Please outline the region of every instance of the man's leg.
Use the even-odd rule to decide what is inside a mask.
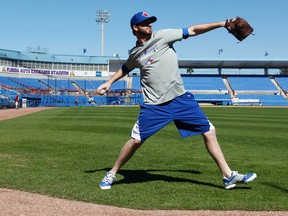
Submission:
[[[223,178],[224,188],[227,189],[231,189],[235,187],[237,183],[248,183],[252,181],[257,177],[256,173],[241,174],[236,171],[231,171],[225,159],[219,144],[217,140],[215,128],[203,134],[205,144],[208,151],[218,166],[221,172],[222,172]]]
[[[202,135],[203,136],[206,147],[209,153],[214,160],[218,166],[224,177],[229,178],[231,177],[232,171],[229,167],[226,161],[224,156],[217,139],[215,129],[213,129],[207,132]]]
[[[110,171],[110,173],[114,174],[115,175],[124,164],[133,156],[136,151],[136,150],[144,143],[139,140],[133,138],[127,141],[127,142],[122,148],[119,154],[117,159],[114,164],[114,165]]]
[[[112,168],[109,172],[107,172],[100,184],[100,188],[103,190],[111,189],[112,184],[113,182],[116,178],[116,174],[123,165],[133,156],[136,151],[136,150],[144,143],[139,140],[133,138],[127,141],[127,142],[122,148]]]

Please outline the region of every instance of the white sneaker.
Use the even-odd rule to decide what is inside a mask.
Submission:
[[[103,190],[106,190],[111,189],[112,184],[115,179],[116,181],[116,176],[113,174],[109,172],[107,172],[100,184],[100,188]]]
[[[256,173],[240,174],[236,171],[233,171],[231,177],[229,179],[224,177],[223,180],[225,190],[226,189],[231,189],[235,187],[237,183],[248,183],[252,181],[257,177]]]

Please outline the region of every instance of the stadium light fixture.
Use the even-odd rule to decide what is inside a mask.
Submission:
[[[104,23],[109,23],[110,21],[110,11],[108,10],[97,10],[96,13],[96,19],[95,21],[99,24],[101,24],[101,56],[104,56]]]

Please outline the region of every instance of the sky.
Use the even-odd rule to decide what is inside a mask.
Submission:
[[[0,40],[0,48],[19,51],[26,51],[29,47],[33,49],[38,47],[48,50],[49,54],[83,55],[83,49],[87,49],[86,56],[101,56],[101,25],[95,22],[97,10],[110,10],[110,22],[104,25],[104,56],[111,56],[117,53],[121,59],[127,59],[129,50],[135,45],[136,39],[130,28],[130,19],[137,12],[143,11],[158,18],[157,22],[152,25],[154,31],[166,28],[182,28],[198,24],[222,21],[239,16],[244,18],[250,22],[254,29],[254,34],[239,43],[225,28],[220,28],[207,33],[176,42],[174,46],[179,59],[184,60],[188,59],[203,60],[207,59],[260,60],[288,60],[288,0],[244,0],[240,1],[222,0],[180,0],[174,1],[158,0],[47,0],[0,0],[1,9],[0,14],[1,25]]]

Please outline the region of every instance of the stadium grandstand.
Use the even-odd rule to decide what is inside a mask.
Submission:
[[[117,56],[105,56],[63,55],[50,54],[42,50],[22,52],[13,50],[0,49],[0,108],[15,107],[14,99],[17,94],[20,94],[20,107],[75,106],[116,105],[136,105],[143,101],[141,91],[139,71],[133,71],[127,76],[113,84],[108,92],[103,96],[97,95],[96,91],[97,87],[111,77],[119,67],[125,62]],[[280,75],[281,69],[288,69],[288,61],[266,60],[179,60],[180,71],[186,90],[192,92],[199,103],[215,105],[234,105],[288,106],[288,75]]]

